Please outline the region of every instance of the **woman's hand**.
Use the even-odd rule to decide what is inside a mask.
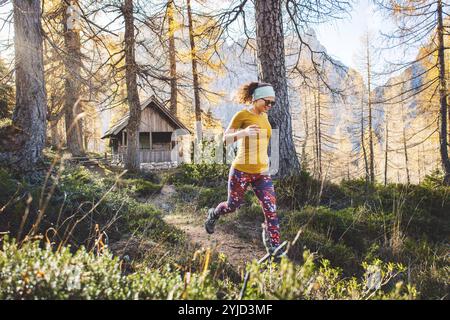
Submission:
[[[224,132],[223,141],[226,145],[229,143],[231,143],[247,136],[252,137],[256,136],[260,131],[260,127],[257,125],[250,125],[244,129],[238,130],[229,128]]]
[[[260,133],[260,128],[259,126],[254,124],[249,126],[244,129],[245,135],[246,136],[252,137],[257,136],[258,133]]]

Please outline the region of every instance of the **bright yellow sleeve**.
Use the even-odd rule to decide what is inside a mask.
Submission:
[[[233,117],[231,121],[230,128],[233,129],[240,129],[242,126],[244,118],[243,117],[243,112],[239,111]]]

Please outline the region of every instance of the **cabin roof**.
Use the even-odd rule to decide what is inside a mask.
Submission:
[[[154,108],[161,114],[163,114],[174,127],[178,129],[178,128],[187,130],[190,133],[192,133],[177,117],[170,113],[170,111],[164,106],[162,104],[156,97],[152,95],[151,97],[144,101],[141,105],[141,110],[143,110],[147,107],[153,104]],[[102,139],[115,135],[116,135],[126,127],[128,123],[129,119],[129,111],[125,116],[118,120],[113,126],[109,128],[101,138]]]

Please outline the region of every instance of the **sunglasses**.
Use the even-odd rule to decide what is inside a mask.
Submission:
[[[263,98],[262,99],[265,103],[266,107],[267,106],[273,107],[275,105],[275,101],[269,100],[267,100]]]

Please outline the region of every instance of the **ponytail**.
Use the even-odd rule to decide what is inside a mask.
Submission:
[[[250,104],[254,101],[253,100],[252,96],[256,88],[260,87],[269,86],[270,86],[270,84],[261,82],[251,82],[246,84],[241,87],[240,88],[237,94],[237,98],[239,103],[246,104]]]

